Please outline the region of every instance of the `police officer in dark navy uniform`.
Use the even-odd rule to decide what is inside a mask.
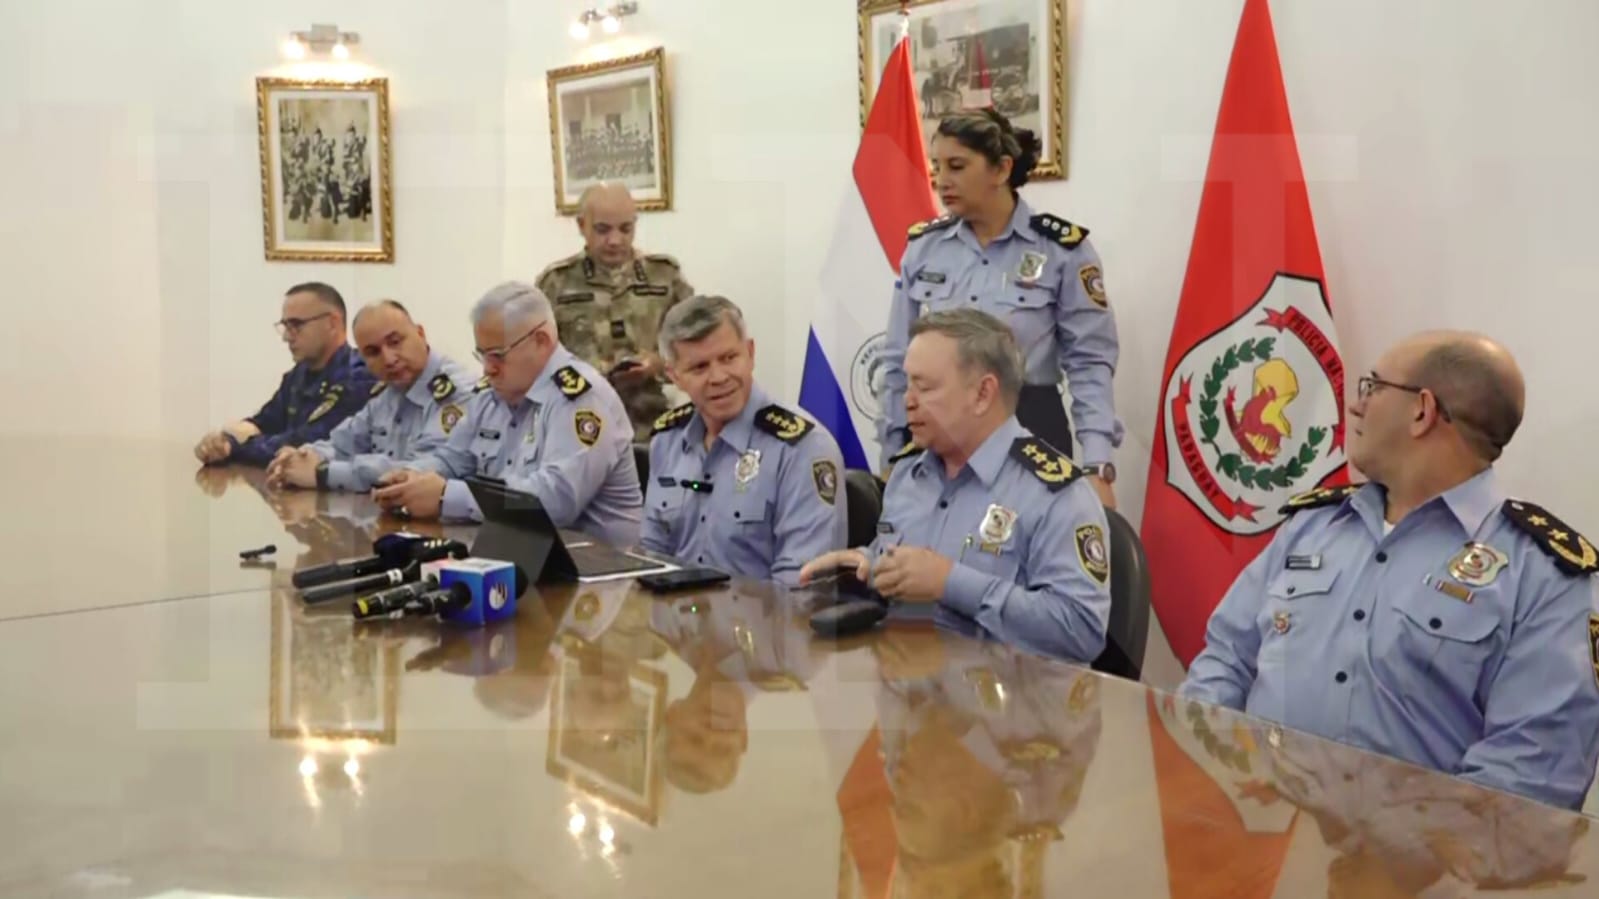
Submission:
[[[376,380],[347,341],[346,305],[338,291],[327,284],[314,282],[293,286],[284,298],[282,316],[276,327],[290,351],[296,365],[284,376],[278,389],[256,414],[206,434],[193,449],[197,458],[205,464],[236,462],[260,466],[267,466],[279,449],[326,439],[339,424],[365,406]]]

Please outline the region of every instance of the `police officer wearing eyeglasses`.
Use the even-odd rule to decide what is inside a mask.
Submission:
[[[1579,808],[1599,762],[1599,607],[1593,577],[1599,558],[1589,540],[1536,504],[1508,497],[1492,466],[1519,426],[1524,408],[1524,381],[1506,349],[1481,335],[1447,332],[1418,335],[1391,348],[1360,382],[1350,413],[1349,460],[1371,479],[1366,485],[1317,490],[1289,501],[1289,518],[1228,592],[1208,624],[1206,647],[1190,668],[1182,693],[1550,804]]]
[[[592,367],[562,346],[549,300],[535,286],[519,282],[506,282],[489,291],[472,310],[473,329],[485,375],[446,443],[381,478],[373,498],[384,508],[419,518],[478,521],[482,514],[463,479],[475,474],[504,480],[511,489],[536,495],[555,526],[581,530],[617,546],[631,546],[638,541],[642,499],[627,414],[614,388]]]
[[[338,291],[325,283],[312,282],[293,286],[283,300],[282,319],[275,324],[295,363],[271,398],[255,414],[204,435],[193,450],[202,464],[242,463],[261,466],[269,464],[279,450],[326,439],[338,425],[365,406],[377,381],[348,342],[345,303]]]

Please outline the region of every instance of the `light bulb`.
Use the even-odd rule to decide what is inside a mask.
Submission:
[[[582,20],[573,22],[570,28],[570,33],[574,39],[581,41],[589,39],[590,32],[588,23]]]
[[[332,54],[336,59],[343,60],[347,60],[350,55],[349,48],[341,40],[332,47]]]
[[[621,28],[621,24],[618,18],[608,13],[601,21],[601,26],[605,33],[614,35],[619,32]]]
[[[284,56],[290,59],[302,59],[305,55],[305,45],[296,37],[292,36],[282,44],[282,52]]]
[[[298,770],[302,777],[309,778],[315,777],[319,771],[319,766],[316,759],[308,755],[303,758],[299,765]]]

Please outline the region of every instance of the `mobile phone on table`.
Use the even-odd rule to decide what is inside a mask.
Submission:
[[[730,575],[726,572],[711,568],[692,567],[667,572],[642,576],[638,578],[638,583],[646,589],[658,593],[720,585],[730,580]]]

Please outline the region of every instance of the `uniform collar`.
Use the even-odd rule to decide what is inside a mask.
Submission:
[[[347,343],[340,346],[330,358],[327,364],[322,369],[312,369],[308,362],[299,364],[307,377],[315,378],[326,377],[331,374],[341,373],[349,369],[354,349]]]
[[[1451,513],[1457,522],[1468,535],[1477,533],[1490,516],[1502,505],[1506,498],[1494,471],[1491,467],[1435,497],[1418,507],[1418,511],[1440,503]],[[1358,514],[1380,534],[1385,520],[1386,488],[1370,482],[1346,501],[1346,506]]]
[[[965,467],[973,472],[986,488],[992,489],[1003,467],[1011,445],[1025,432],[1013,414],[991,434],[984,441],[973,453],[968,460]],[[941,459],[935,468],[941,476],[945,473]],[[936,454],[928,453],[928,457],[936,458]]]
[[[405,394],[406,398],[416,405],[425,407],[432,399],[432,388],[430,383],[439,371],[442,365],[442,356],[436,351],[430,349],[427,361],[422,371]]]
[[[1033,215],[1032,208],[1018,195],[1015,208],[1008,224],[995,238],[993,243],[1003,242],[1013,236],[1018,237],[1030,243],[1037,243],[1041,239],[1032,231],[1030,221]],[[947,229],[940,234],[943,239],[959,238],[973,247],[978,247],[974,231],[970,225],[964,221],[957,227]]]
[[[717,439],[726,443],[736,451],[741,452],[747,449],[752,443],[755,414],[769,403],[768,397],[758,385],[752,385],[750,396],[743,410],[732,420],[727,423],[719,434]],[[703,446],[706,424],[697,411],[684,438],[692,445],[696,442]]]
[[[635,247],[630,261],[613,268],[608,267],[592,257],[586,248],[581,254],[583,271],[586,278],[592,278],[599,274],[609,274],[613,272],[628,272],[637,280],[642,281],[647,280],[643,271],[643,263],[642,256]]]

